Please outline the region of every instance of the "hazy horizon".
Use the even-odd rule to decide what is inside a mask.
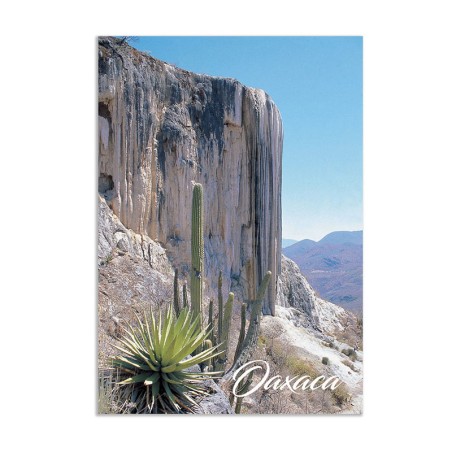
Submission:
[[[296,242],[299,242],[305,240],[311,240],[317,242],[321,240],[327,236],[328,235],[335,232],[363,232],[363,229],[359,229],[355,230],[339,230],[331,231],[323,235],[322,235],[318,238],[305,237],[300,239],[298,239],[291,237],[287,237],[283,236],[282,238],[283,242],[284,240],[288,241],[293,240]]]

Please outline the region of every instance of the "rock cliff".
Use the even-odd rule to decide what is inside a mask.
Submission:
[[[350,327],[357,328],[357,320],[356,316],[341,307],[320,298],[303,275],[295,262],[283,255],[282,256],[282,270],[278,281],[277,300],[276,304],[284,308],[288,308],[296,318],[295,324],[321,332],[332,335],[336,335],[345,331],[346,327]],[[283,309],[278,312],[288,312]]]
[[[205,222],[206,296],[214,296],[219,270],[224,274],[224,285],[244,299],[253,298],[258,285],[267,270],[272,272],[273,277],[263,309],[265,314],[274,314],[277,280],[281,270],[281,166],[283,133],[280,113],[269,96],[261,90],[244,86],[235,80],[191,73],[157,60],[111,38],[100,38],[99,43],[99,176],[99,192],[124,226],[161,244],[165,248],[173,266],[179,268],[183,277],[190,273],[190,233],[192,184],[199,181],[204,187]]]

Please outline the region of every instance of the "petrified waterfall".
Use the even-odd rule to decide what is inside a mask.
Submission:
[[[281,265],[281,166],[283,133],[280,113],[268,95],[261,90],[246,87],[235,80],[191,73],[155,59],[111,38],[100,38],[99,43],[99,192],[125,226],[162,244],[174,265],[183,277],[190,273],[190,232],[192,187],[194,182],[201,182],[204,186],[206,295],[213,296],[219,271],[223,272],[225,291],[229,287],[244,299],[254,298],[259,283],[268,269],[272,272],[272,280],[263,309],[265,314],[272,313],[276,297],[276,281]]]

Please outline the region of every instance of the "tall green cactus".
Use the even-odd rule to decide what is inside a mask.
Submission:
[[[222,284],[222,273],[220,270],[218,281],[218,329],[218,333],[217,337],[220,342],[222,336],[223,322],[223,305]]]
[[[214,329],[213,310],[213,302],[212,298],[209,302],[209,320],[208,329],[210,330],[209,337],[210,340],[213,345],[214,343],[214,334],[213,327]]]
[[[246,381],[241,383],[238,388],[237,393],[239,395],[245,394],[249,389],[252,383],[253,373],[255,372],[251,372],[248,377]],[[243,400],[243,397],[237,397],[236,405],[235,408],[235,412],[236,414],[240,414]]]
[[[174,282],[174,309],[177,317],[180,313],[180,298],[179,294],[178,275],[178,269],[175,269]]]
[[[213,369],[212,362],[212,358],[210,357],[205,361],[203,363],[203,372],[211,372]],[[204,350],[208,350],[212,348],[213,346],[212,341],[209,339],[207,339],[204,343]]]
[[[219,350],[221,353],[218,357],[216,364],[215,371],[223,371],[225,368],[229,346],[229,337],[232,315],[233,304],[234,298],[234,293],[230,292],[224,309],[223,322],[222,335],[219,339],[220,343]],[[221,311],[218,315],[221,316]]]
[[[204,250],[203,227],[203,186],[197,182],[193,187],[192,210],[191,253],[192,262],[191,269],[191,308],[195,315],[199,315],[200,325],[203,326],[202,315]],[[246,304],[241,306],[241,329],[232,367],[224,377],[226,380],[231,378],[232,373],[239,367],[249,360],[256,347],[260,323],[260,316],[264,299],[271,277],[271,272],[267,272],[260,286],[255,300],[253,300],[248,329],[245,335],[246,323]],[[234,295],[231,291],[223,311],[222,278],[222,272],[220,271],[218,282],[218,334],[216,340],[218,342],[221,353],[213,363],[215,370],[224,371],[229,347],[229,336],[232,314]],[[209,306],[209,327],[213,328],[213,305],[211,300]],[[183,305],[185,308],[188,304],[186,285],[183,285]],[[176,297],[176,282],[175,284],[175,308],[179,297],[178,288]],[[213,344],[216,336],[212,333],[208,341]],[[198,353],[203,349],[199,347]]]
[[[202,285],[204,252],[203,225],[203,189],[201,184],[197,183],[193,187],[192,210],[191,246],[191,257],[192,261],[191,276],[191,305],[195,316],[199,315],[200,323],[202,327],[202,303],[203,289]]]
[[[189,306],[188,302],[187,287],[186,283],[184,283],[183,286],[183,307],[185,308]]]
[[[236,360],[237,360],[243,344],[243,341],[245,336],[246,324],[246,303],[242,303],[241,308],[241,324],[239,336],[238,340],[235,354],[234,359],[234,364]]]
[[[251,358],[257,344],[260,324],[260,318],[264,296],[269,284],[272,272],[268,271],[265,276],[260,286],[255,300],[252,301],[252,307],[250,315],[250,319],[248,329],[245,337],[241,346],[238,343],[239,350],[235,352],[237,357],[232,367],[228,371],[224,378],[225,381],[230,381],[234,372]]]

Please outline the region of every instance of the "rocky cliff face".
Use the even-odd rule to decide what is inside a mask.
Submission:
[[[287,309],[279,309],[278,316],[286,318],[288,311],[295,325],[304,327],[319,332],[335,336],[342,333],[348,328],[357,329],[357,319],[355,315],[339,306],[324,300],[319,297],[303,275],[295,262],[283,255],[282,256],[282,269],[280,277],[278,279],[277,302],[276,304],[282,308],[289,308]]]
[[[270,97],[261,90],[246,87],[234,80],[191,73],[157,60],[111,38],[99,40],[99,192],[126,228],[160,243],[166,250],[173,265],[185,276],[190,272],[190,236],[192,184],[197,181],[204,185],[206,276],[206,295],[213,296],[219,271],[223,271],[225,285],[244,299],[253,298],[258,285],[267,270],[272,272],[273,278],[263,310],[267,314],[272,313],[276,297],[276,282],[281,269],[281,165],[283,132],[280,114]]]

